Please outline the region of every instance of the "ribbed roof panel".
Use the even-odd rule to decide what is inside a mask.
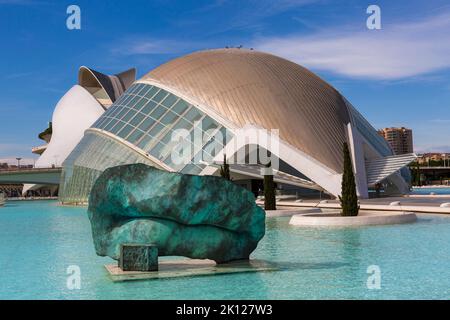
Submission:
[[[219,49],[198,52],[178,58],[160,66],[144,76],[142,80],[156,80],[185,94],[212,108],[217,112],[237,125],[256,124],[267,129],[279,129],[281,138],[293,146],[313,157],[335,171],[342,172],[342,144],[346,139],[345,126],[349,121],[348,111],[342,97],[335,89],[313,73],[294,63],[276,56],[252,50],[236,49]]]

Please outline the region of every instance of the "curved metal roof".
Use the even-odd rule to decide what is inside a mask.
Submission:
[[[252,50],[238,49],[218,49],[197,52],[169,61],[146,74],[141,80],[154,80],[183,93],[214,109],[218,113],[241,127],[247,124],[256,124],[267,129],[280,129],[280,138],[319,161],[338,173],[342,172],[342,145],[346,138],[345,125],[350,121],[348,111],[342,96],[330,85],[313,73],[303,67],[285,59],[269,54]]]
[[[113,103],[134,81],[136,76],[136,70],[137,69],[133,68],[112,76],[107,75],[82,65],[79,69],[78,80],[79,85],[84,87],[88,86],[97,86],[103,88],[110,99]]]

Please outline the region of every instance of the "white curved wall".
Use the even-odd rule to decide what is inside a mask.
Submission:
[[[52,120],[52,127],[53,131],[51,140],[45,152],[40,156],[35,165],[37,167],[51,167],[52,165],[61,166],[62,163],[83,137],[84,131],[90,127],[102,114],[104,110],[94,97],[85,89],[79,85],[75,85],[63,96],[57,104],[53,113]],[[30,189],[34,185],[25,185],[23,189],[23,193]]]

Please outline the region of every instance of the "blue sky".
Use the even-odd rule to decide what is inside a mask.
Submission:
[[[85,65],[106,73],[115,73],[131,67],[137,67],[139,77],[169,59],[197,50],[241,45],[276,54],[308,67],[334,86],[377,128],[389,126],[405,126],[413,128],[416,151],[450,151],[450,5],[447,0],[371,1],[343,0],[260,0],[166,1],[162,0],[134,1],[102,1],[0,0],[0,34],[2,43],[0,53],[0,158],[22,157],[31,158],[30,147],[42,144],[37,136],[50,119],[55,105],[65,92],[76,83],[78,66]],[[366,9],[371,3],[381,7],[382,30],[368,30],[366,26]],[[81,30],[67,30],[66,25],[66,9],[71,3],[81,7]]]

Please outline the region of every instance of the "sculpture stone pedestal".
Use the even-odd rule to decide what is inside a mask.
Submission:
[[[104,265],[112,281],[116,282],[140,280],[145,280],[162,279],[184,277],[209,276],[237,273],[260,272],[279,271],[280,267],[277,263],[260,260],[242,260],[219,264],[215,263],[213,260],[201,259],[164,259],[164,256],[158,264],[158,271],[124,271],[116,264]]]
[[[124,271],[158,271],[158,249],[155,245],[137,244],[121,244],[120,249],[119,268]]]

